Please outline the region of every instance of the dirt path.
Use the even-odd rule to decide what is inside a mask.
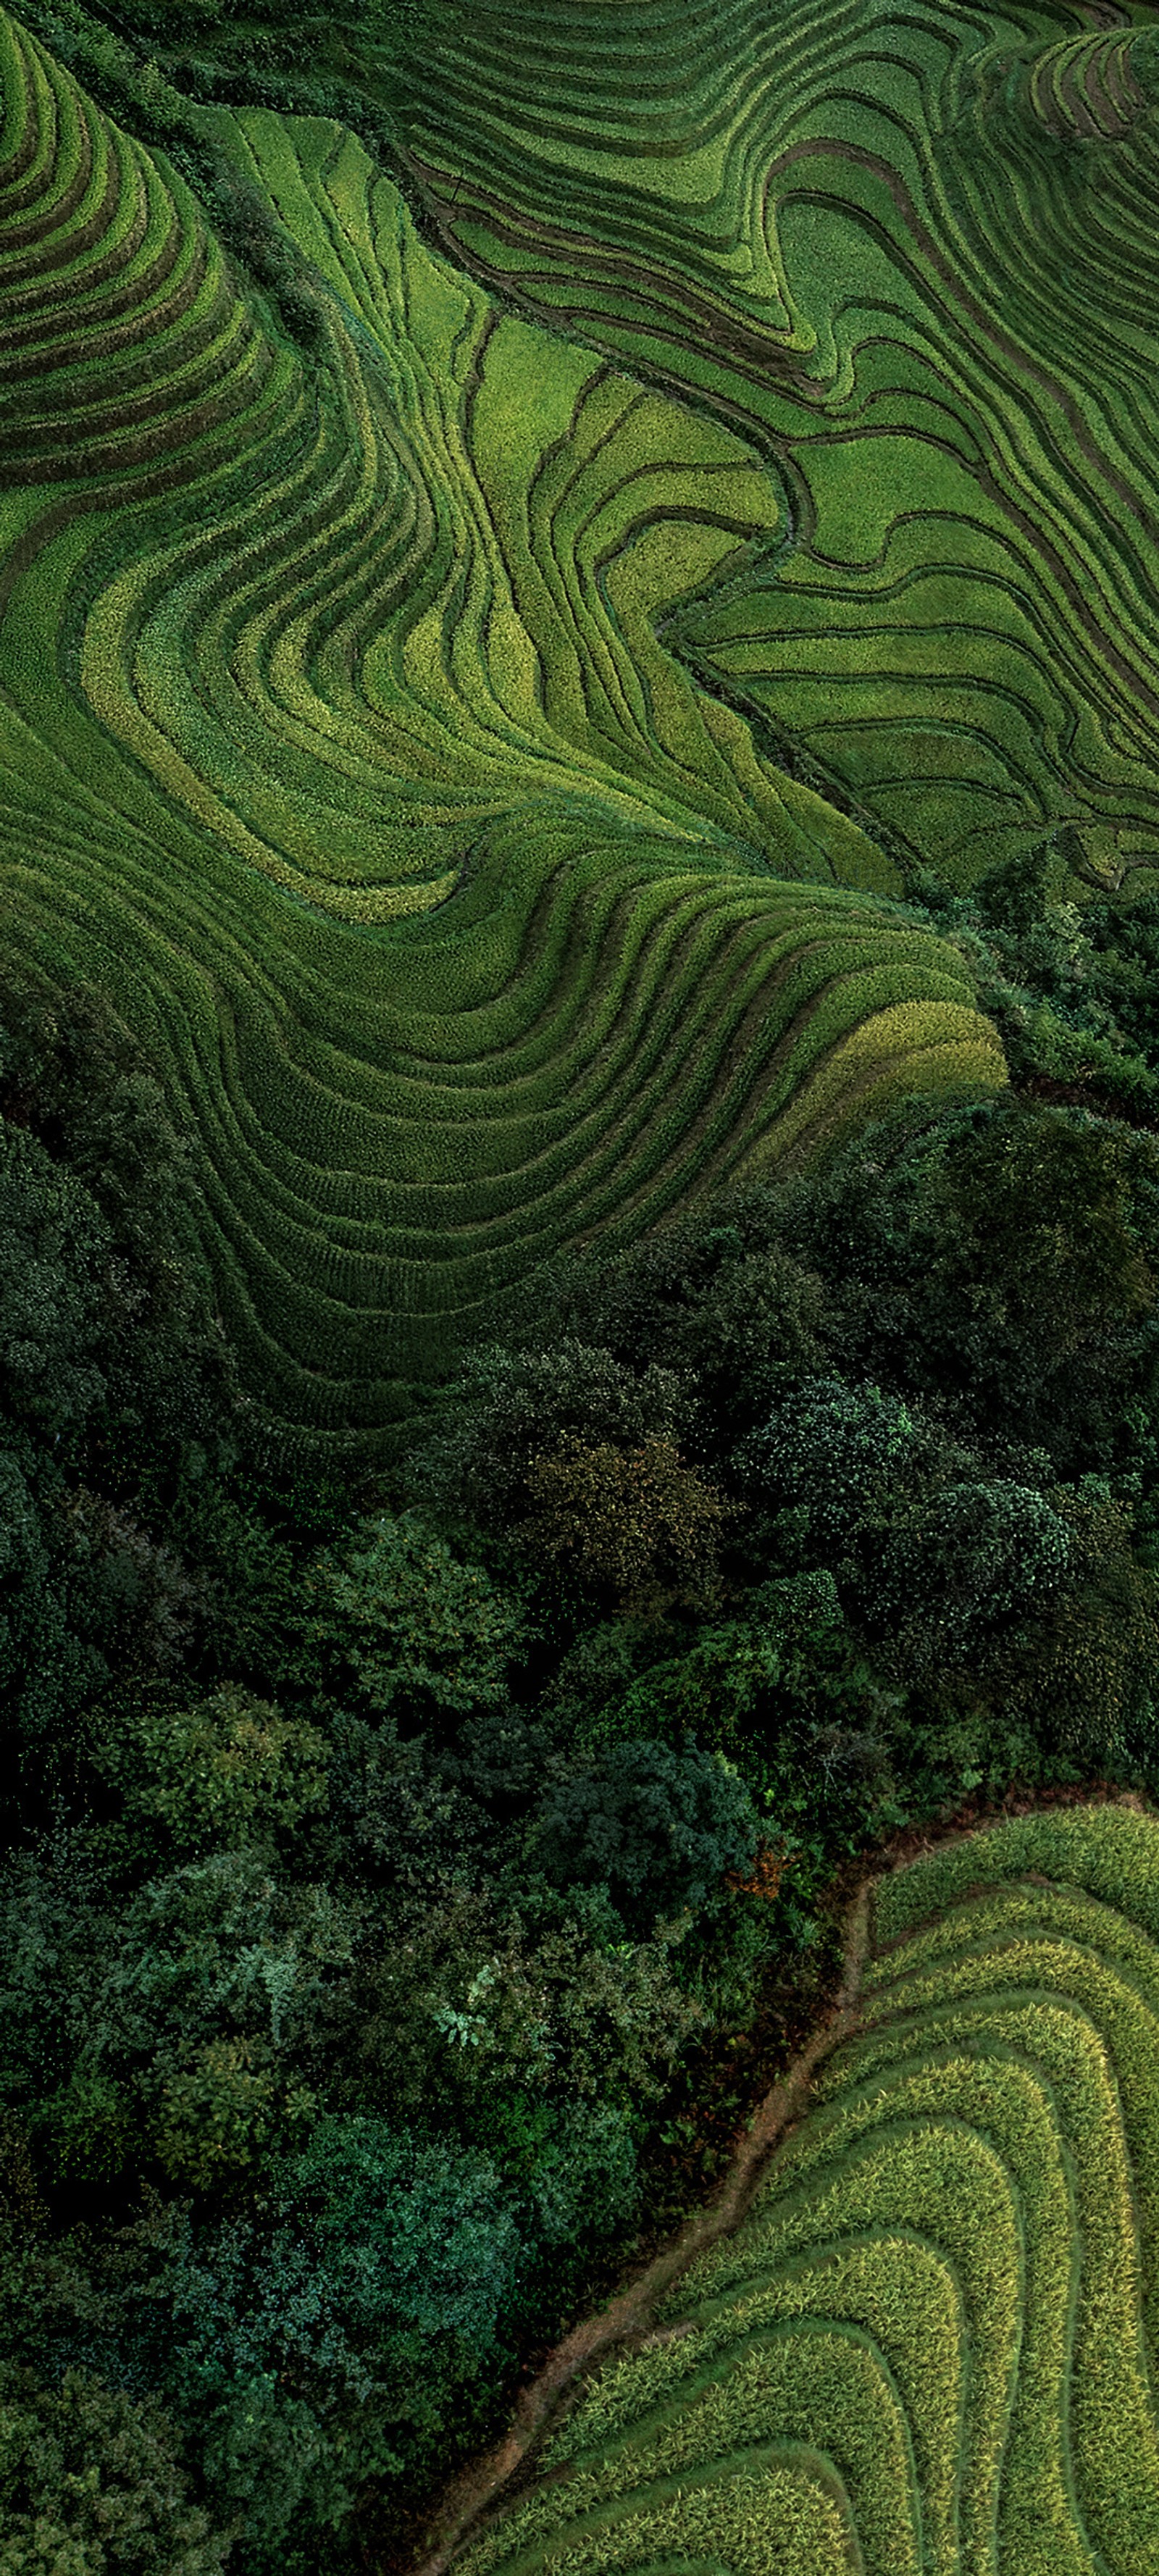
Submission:
[[[684,2269],[743,2218],[759,2186],[773,2150],[807,2109],[814,2072],[856,2025],[861,1982],[869,1944],[870,1907],[873,1889],[882,1876],[945,1844],[972,1837],[1019,1815],[1081,1805],[1121,1804],[1142,1811],[1149,1805],[1139,1794],[1101,1778],[1024,1793],[1015,1789],[999,1800],[968,1801],[946,1828],[909,1828],[893,1836],[867,1865],[850,1895],[843,1949],[843,1975],[837,1998],[801,2053],[763,2098],[713,2198],[687,2224],[673,2245],[658,2257],[611,2303],[573,2328],[518,2399],[511,2427],[498,2446],[464,2470],[443,2496],[429,2527],[429,2550],[413,2567],[412,2576],[445,2576],[458,2552],[511,2500],[513,2490],[533,2473],[533,2454],[555,2422],[581,2375],[616,2346],[641,2342],[652,2325],[656,2307]]]
[[[695,2258],[738,2224],[755,2194],[772,2151],[806,2108],[815,2069],[856,2024],[858,1995],[868,1945],[869,1903],[874,1874],[864,1880],[847,1917],[842,1984],[829,2014],[783,2077],[766,2093],[712,2201],[689,2222],[673,2246],[663,2253],[615,2300],[572,2330],[518,2400],[513,2423],[501,2443],[462,2474],[442,2501],[430,2551],[416,2566],[415,2576],[444,2576],[457,2552],[491,2514],[509,2501],[509,2490],[582,2373],[615,2346],[645,2335],[660,2299]]]

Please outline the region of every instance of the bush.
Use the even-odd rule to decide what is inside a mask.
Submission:
[[[490,2149],[513,2188],[518,2190],[529,2214],[528,2247],[542,2270],[548,2256],[548,2278],[558,2298],[564,2266],[574,2275],[579,2257],[626,2227],[639,2204],[640,2182],[633,2130],[640,2120],[625,2104],[606,2101],[545,2102],[526,2093],[505,2092],[496,2103],[488,2131]]]
[[[624,1940],[624,1924],[601,1887],[558,1891],[544,1880],[510,1890],[450,1888],[384,1944],[368,1974],[360,2036],[364,2098],[388,2099],[409,2121],[435,2123],[490,2141],[497,2103],[532,2090],[537,2101],[562,2110],[601,2102],[632,2113],[661,2095],[675,2059],[701,2017],[674,1974],[673,1954],[683,1940],[683,1923],[658,1925],[650,1938]]]
[[[10,1424],[34,1426],[44,1435],[74,1444],[107,1395],[104,1363],[114,1289],[112,1231],[81,1179],[55,1163],[35,1136],[0,1120],[0,1412]]]
[[[339,1696],[354,1689],[365,1713],[444,1727],[479,1706],[495,1703],[503,1694],[509,1663],[524,1641],[525,1623],[521,1605],[498,1590],[481,1566],[464,1562],[411,1512],[398,1517],[384,1516],[365,1522],[343,1552],[321,1557],[309,1579],[311,1610],[309,1629],[321,1672]]]
[[[881,1527],[860,1592],[858,1607],[871,1634],[892,1639],[891,1665],[919,1677],[931,1664],[964,1660],[980,1648],[991,1632],[1038,1614],[1069,1583],[1074,1555],[1072,1535],[1062,1511],[1040,1491],[1010,1480],[940,1482],[912,1500],[903,1495]]]
[[[842,1374],[874,1379],[889,1392],[925,1399],[952,1417],[966,1438],[1041,1446],[1063,1476],[1112,1462],[1127,1409],[1154,1367],[1157,1339],[1155,1275],[1159,1262],[1159,1142],[1076,1110],[1043,1109],[1005,1100],[956,1111],[931,1124],[911,1116],[869,1131],[835,1163],[825,1185],[801,1191],[784,1206],[789,1240],[826,1276],[843,1345]]]
[[[834,1376],[805,1378],[740,1449],[737,1462],[747,1496],[769,1513],[792,1515],[790,1545],[806,1559],[832,1566],[840,1563],[867,1520],[887,1503],[898,1482],[910,1478],[927,1457],[931,1444],[905,1403],[872,1384],[850,1387]]]
[[[190,2506],[173,2429],[158,2407],[110,2390],[89,2375],[72,2369],[57,2391],[39,2388],[9,2370],[0,2382],[0,2576],[218,2576],[229,2553],[229,2537],[211,2529],[204,2511]]]
[[[283,2201],[326,2254],[329,2277],[344,2282],[343,2307],[353,2326],[403,2341],[406,2359],[420,2357],[410,2338],[456,2337],[476,2365],[495,2348],[500,2315],[510,2302],[520,2265],[520,2233],[492,2162],[473,2151],[442,2141],[421,2142],[366,2114],[321,2120],[307,2148],[286,2167],[280,2186]]]
[[[366,2481],[394,2484],[435,2466],[448,2423],[483,2415],[515,2321],[525,2260],[518,2209],[490,2158],[450,2141],[424,2141],[375,2114],[328,2117],[317,2124],[307,2148],[270,2168],[264,2217],[241,2214],[200,2230],[174,2213],[148,2293],[153,2315],[167,2320],[167,2342],[156,2361],[173,2402],[199,2429],[209,2486],[221,2517],[240,2521],[244,2565],[264,2570],[289,2543],[316,2567],[323,2532],[345,2520]]]
[[[0,1996],[0,2039],[12,2092],[21,2098],[53,2175],[102,2182],[122,2166],[149,2169],[155,2162],[188,2189],[226,2187],[296,2135],[316,2110],[320,2077],[342,2048],[354,1999],[356,1942],[364,1917],[328,1889],[280,1880],[264,1857],[251,1851],[219,1853],[152,1881],[116,1907],[87,1900],[83,1880],[71,1897],[61,1872],[26,1862],[7,1873],[8,1970]],[[46,1995],[45,1960],[50,1955],[56,1981]]]
[[[723,1454],[788,1384],[824,1365],[824,1291],[823,1281],[769,1234],[768,1212],[772,1195],[766,1186],[735,1191],[722,1203],[683,1215],[614,1261],[561,1270],[552,1316],[556,1329],[609,1368],[634,1375],[642,1407],[647,1389],[669,1384],[669,1436],[695,1439],[711,1455]],[[648,1427],[663,1430],[659,1417]]]
[[[863,1728],[875,1717],[879,1697],[843,1614],[832,1573],[823,1568],[754,1587],[744,1598],[745,1617],[702,1627],[685,1653],[660,1658],[592,1711],[579,1739],[588,1752],[617,1739],[657,1737],[678,1744],[690,1735],[709,1749],[742,1760],[764,1753],[784,1734],[806,1738],[836,1725]]]
[[[572,1438],[553,1454],[536,1457],[527,1476],[531,1510],[522,1535],[524,1545],[574,1570],[587,1586],[610,1597],[626,1615],[655,1613],[677,1600],[702,1604],[717,1588],[719,1540],[733,1509],[719,1490],[683,1461],[672,1442],[655,1437],[627,1452],[605,1442],[589,1447]]]
[[[240,1845],[291,1832],[327,1799],[325,1738],[303,1720],[283,1718],[275,1707],[227,1684],[191,1709],[165,1711],[138,1704],[113,1742],[106,1741],[98,1758],[119,1786],[130,1814],[160,1822],[179,1849],[192,1850],[211,1845]]]
[[[760,1827],[746,1787],[720,1756],[702,1752],[691,1742],[680,1753],[658,1742],[628,1742],[612,1746],[590,1769],[558,1782],[546,1795],[532,1831],[531,1850],[537,1864],[557,1886],[606,1886],[626,1925],[640,1933],[659,1918],[687,1910],[712,1914],[726,1902],[725,1874],[750,1867],[760,1838]]]
[[[1018,1650],[997,1657],[995,1678],[1013,1712],[1023,1717],[1046,1744],[1060,1745],[1084,1763],[1108,1763],[1121,1774],[1155,1777],[1159,1703],[1159,1577],[1138,1563],[1133,1551],[1131,1509],[1096,1478],[1054,1498],[1069,1536],[1071,1579],[1065,1592],[1029,1628]]]
[[[638,1449],[651,1439],[671,1444],[686,1429],[691,1417],[691,1390],[674,1372],[648,1363],[637,1371],[565,1329],[548,1348],[523,1350],[492,1345],[472,1355],[463,1374],[450,1391],[445,1422],[422,1460],[422,1474],[452,1507],[471,1509],[490,1528],[524,1519],[529,1509],[528,1482],[537,1458],[575,1448]]]

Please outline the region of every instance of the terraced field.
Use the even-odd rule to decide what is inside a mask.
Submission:
[[[486,1316],[539,1261],[594,1234],[626,1238],[700,1188],[777,1158],[802,1158],[900,1091],[992,1088],[1005,1066],[953,955],[874,897],[898,890],[896,869],[854,819],[778,766],[761,731],[672,651],[668,631],[692,598],[703,616],[790,534],[791,502],[776,463],[730,423],[511,311],[420,239],[398,187],[339,122],[252,109],[202,111],[206,129],[268,211],[313,327],[300,346],[269,299],[242,285],[180,174],[117,127],[17,19],[0,12],[0,766],[5,934],[48,974],[100,980],[154,1053],[199,1132],[210,1242],[228,1321],[264,1403],[315,1429],[389,1427],[461,1318]]]
[[[1080,888],[1154,870],[1159,852],[1155,342],[1159,320],[1156,10],[1064,1],[963,7],[891,0],[599,0],[537,13],[533,35],[510,0],[459,10],[437,5],[439,44],[414,62],[403,120],[408,163],[457,254],[533,312],[691,393],[778,462],[786,492],[786,526],[711,597],[675,613],[665,633],[704,677],[812,755],[843,790],[960,884],[1051,832]]]
[[[1147,2576],[1159,2567],[1159,2428],[1154,2371],[1159,2329],[1159,1821],[1113,1805],[1021,1820],[953,1845],[880,1883],[853,2033],[827,2058],[811,2113],[786,2137],[746,2218],[688,2271],[639,2350],[606,2363],[546,2452],[544,2480],[454,2562],[470,2576],[848,2576]]]

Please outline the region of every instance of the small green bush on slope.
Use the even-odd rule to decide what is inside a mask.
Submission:
[[[824,2065],[817,2106],[780,2148],[748,2216],[699,2260],[670,2298],[657,2336],[634,2356],[607,2362],[545,2453],[549,2479],[466,2550],[469,2575],[662,2567],[699,2550],[705,2493],[719,2502],[714,2562],[746,2576],[781,2545],[780,2497],[761,2488],[772,2460],[817,2512],[836,2502],[843,2549],[870,2570],[999,2568],[1136,2571],[1159,2565],[1159,2445],[1147,2341],[1159,2283],[1152,2197],[1159,2127],[1153,2023],[1159,1976],[1152,1921],[1158,1827],[1152,1818],[1112,1806],[1031,1818],[962,1840],[881,1882],[861,2008],[862,2030]]]
[[[72,2576],[105,2576],[106,2569],[140,2570],[140,2576],[218,2576],[229,2555],[229,2536],[211,2531],[203,2513],[186,2502],[186,2482],[175,2460],[171,2429],[158,2412],[73,2371],[66,2375],[59,2396],[51,2396],[9,2373],[0,2406],[0,2502],[4,2507],[0,2562],[6,2576],[45,2576],[45,2571],[67,2568]]]

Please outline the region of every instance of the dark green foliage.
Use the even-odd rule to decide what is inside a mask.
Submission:
[[[826,1186],[802,1195],[787,1224],[789,1239],[829,1279],[848,1369],[936,1403],[986,1439],[1042,1445],[1063,1474],[1113,1457],[1117,1423],[1135,1390],[1147,1384],[1155,1343],[1153,1262],[1159,1249],[1159,1157],[1150,1139],[1075,1111],[1034,1109],[1015,1103],[948,1114],[937,1123],[869,1134],[836,1165]]]
[[[61,1776],[67,1715],[119,1674],[172,1674],[205,1648],[213,1574],[189,1559],[212,1554],[198,1542],[238,1457],[241,1416],[200,1250],[189,1150],[175,1130],[150,1067],[101,997],[80,988],[63,1011],[11,976],[0,1001],[0,1700],[30,1799],[42,1797]]]
[[[893,1670],[920,1673],[930,1664],[963,1662],[982,1651],[989,1632],[1035,1615],[1065,1589],[1074,1569],[1074,1550],[1066,1519],[1052,1501],[1034,1487],[1007,1479],[932,1483],[896,1507],[873,1536],[858,1603],[870,1634],[893,1634]]]
[[[464,2339],[476,2364],[494,2347],[497,2315],[508,2297],[519,2258],[519,2238],[511,2212],[504,2209],[495,2168],[471,2152],[455,2154],[442,2143],[417,2148],[411,2138],[393,2133],[385,2121],[362,2116],[322,2121],[284,2176],[285,2203],[302,2218],[347,2284],[345,2305],[361,2325],[401,2337],[405,2360],[420,2365],[424,2340],[441,2333]]]
[[[393,1891],[400,1900],[404,1891],[432,1893],[454,1875],[477,1869],[481,1811],[463,1798],[454,1785],[454,1758],[440,1762],[437,1749],[422,1735],[402,1739],[389,1720],[376,1724],[340,1714],[331,1721],[325,1847],[327,1869],[335,1882],[362,1882]]]
[[[591,1344],[566,1329],[544,1349],[492,1345],[470,1356],[454,1401],[422,1463],[424,1482],[444,1501],[491,1521],[526,1519],[531,1508],[527,1482],[537,1459],[558,1451],[569,1441],[589,1448],[608,1443],[624,1449],[637,1448],[649,1439],[676,1440],[689,1422],[691,1389],[673,1369],[654,1364],[650,1354],[643,1366],[626,1365],[603,1339]]]
[[[510,1704],[482,1710],[466,1719],[456,1735],[454,1749],[441,1763],[442,1776],[452,1782],[483,1811],[491,1827],[508,1825],[525,1816],[538,1796],[546,1770],[555,1752],[554,1729],[531,1721],[520,1707]]]
[[[1159,1116],[1159,1072],[1150,970],[1155,956],[1156,895],[1098,900],[1083,905],[1058,900],[1061,860],[1042,843],[980,881],[970,894],[955,894],[923,868],[912,872],[909,889],[922,914],[956,945],[973,974],[980,1002],[998,1025],[1014,1084],[1031,1096],[1062,1099],[1153,1129]]]
[[[1083,911],[1081,933],[1087,946],[1086,978],[1127,1039],[1152,1067],[1159,1061],[1159,1002],[1157,996],[1159,969],[1159,894],[1150,891],[1130,905],[1095,902]]]
[[[1069,1534],[1070,1580],[1045,1615],[1029,1620],[1018,1650],[1000,1647],[995,1658],[994,1685],[1005,1693],[1010,1712],[1047,1739],[1063,1743],[1080,1761],[1105,1766],[1128,1777],[1155,1778],[1159,1703],[1159,1587],[1153,1567],[1140,1564],[1133,1542],[1133,1513],[1129,1502],[1114,1495],[1105,1480],[1089,1477],[1073,1492],[1058,1491],[1054,1499]]]
[[[892,1639],[894,1669],[919,1672],[924,1664],[959,1660],[976,1651],[989,1631],[1032,1614],[1062,1588],[1071,1569],[1072,1549],[1066,1522],[1037,1486],[985,1473],[985,1461],[946,1437],[923,1411],[870,1385],[851,1389],[838,1379],[806,1380],[745,1445],[739,1461],[747,1495],[766,1514],[771,1542],[792,1559],[838,1570],[849,1605],[871,1636]]]
[[[4,1411],[19,1420],[27,1410],[64,1437],[66,1457],[81,1457],[77,1444],[87,1431],[110,1470],[123,1478],[164,1471],[191,1442],[221,1435],[228,1363],[201,1249],[191,1152],[174,1127],[156,1072],[100,994],[79,986],[61,1002],[8,975],[0,1008],[0,1107],[4,1120],[0,1174],[7,1255],[0,1281]]]
[[[111,1275],[114,1237],[90,1193],[75,1175],[57,1167],[37,1139],[6,1123],[0,1131],[0,1402],[12,1427],[32,1427],[55,1442],[63,1433],[72,1447],[107,1393],[99,1363],[108,1335],[108,1307],[115,1290]]]
[[[327,1804],[326,1738],[301,1720],[283,1718],[276,1708],[229,1684],[193,1707],[176,1710],[151,1704],[138,1694],[96,1756],[106,1774],[117,1783],[136,1830],[154,1821],[174,1849],[185,1852],[221,1842],[231,1846],[291,1836],[307,1815]]]
[[[459,1882],[421,1905],[399,1906],[380,1946],[368,1956],[359,1997],[358,2088],[411,2122],[432,2122],[491,2145],[504,2133],[505,2114],[531,2100],[561,2121],[579,2100],[636,2117],[642,2104],[659,2100],[672,2067],[702,2015],[681,1981],[684,1920],[648,1926],[649,1937],[625,1942],[623,1921],[602,1887],[556,1892],[544,1879],[469,1888]]]
[[[974,900],[983,919],[989,926],[1016,938],[1032,929],[1043,918],[1049,881],[1051,852],[1046,842],[1018,854],[980,879],[974,891]]]
[[[642,1932],[658,1915],[720,1910],[726,1901],[726,1874],[750,1865],[759,1840],[759,1825],[744,1783],[717,1755],[703,1753],[691,1742],[680,1752],[662,1743],[629,1741],[611,1746],[590,1768],[561,1783],[546,1797],[535,1824],[531,1849],[538,1864],[556,1885],[605,1885],[628,1926]]]
[[[590,1368],[597,1352],[636,1372],[644,1390],[664,1370],[674,1382],[669,1418],[675,1430],[689,1426],[723,1446],[733,1426],[738,1437],[784,1385],[819,1364],[825,1351],[823,1284],[762,1223],[763,1197],[747,1193],[724,1208],[674,1222],[609,1271],[561,1273],[556,1311],[588,1347]]]
[[[67,2372],[58,2391],[41,2388],[8,2370],[0,2378],[0,2556],[5,2576],[44,2576],[67,2569],[69,2576],[176,2576],[218,2576],[230,2551],[230,2536],[212,2530],[203,2511],[191,2505],[172,2426],[154,2404],[133,2400],[78,2371]]]
[[[586,1599],[617,1607],[623,1615],[658,1615],[676,1603],[702,1609],[719,1595],[719,1545],[731,1511],[725,1496],[694,1466],[687,1464],[671,1441],[655,1436],[627,1450],[608,1440],[587,1446],[574,1437],[534,1461],[526,1482],[530,1511],[519,1537],[530,1558],[557,1565],[575,1577]]]
[[[68,1576],[51,1544],[54,1523],[40,1511],[18,1455],[0,1449],[0,1702],[14,1718],[22,1748],[44,1744],[49,1728],[104,1678],[108,1668],[95,1643],[69,1619]]]
[[[418,2141],[378,2116],[319,2121],[305,2153],[270,2169],[263,2219],[239,2217],[196,2235],[183,2223],[170,2230],[150,2291],[169,2324],[173,2343],[161,2369],[176,2401],[201,2427],[210,2487],[224,2511],[241,2518],[249,2563],[264,2568],[292,2531],[297,2543],[344,2519],[367,2477],[392,2479],[427,2459],[453,2406],[472,2406],[472,2389],[499,2360],[525,2254],[520,2215],[489,2158],[450,2143]]]
[[[930,1444],[904,1403],[872,1384],[851,1388],[838,1378],[805,1378],[743,1446],[738,1463],[747,1495],[768,1513],[791,1515],[791,1541],[805,1557],[826,1565],[844,1560],[858,1531],[888,1504],[892,1491],[911,1482]]]
[[[520,1604],[498,1591],[482,1567],[464,1563],[412,1513],[398,1518],[380,1517],[354,1533],[342,1552],[323,1559],[307,1578],[308,1639],[334,1690],[352,1692],[362,1709],[375,1718],[391,1715],[441,1727],[501,1698],[508,1665],[524,1641],[525,1620]]]
[[[757,1760],[783,1736],[805,1746],[843,1729],[861,1732],[871,1723],[876,1697],[871,1676],[859,1658],[828,1567],[756,1585],[744,1595],[744,1616],[703,1626],[682,1654],[659,1653],[641,1672],[626,1671],[618,1689],[597,1701],[594,1690],[576,1734],[583,1750],[617,1738],[662,1739],[677,1745],[690,1733],[708,1748]],[[599,1669],[599,1683],[607,1690],[606,1673]]]
[[[31,2126],[50,2178],[105,2182],[116,2172],[167,2177],[197,2191],[229,2186],[313,2116],[324,2071],[350,2020],[359,1913],[322,1888],[274,1878],[262,1857],[246,1852],[215,1852],[147,1885],[117,1908],[83,1844],[12,1861],[3,1889],[7,1968],[0,2008],[0,2054],[10,2094]],[[48,1960],[52,1962],[52,1997],[43,1995]]]

